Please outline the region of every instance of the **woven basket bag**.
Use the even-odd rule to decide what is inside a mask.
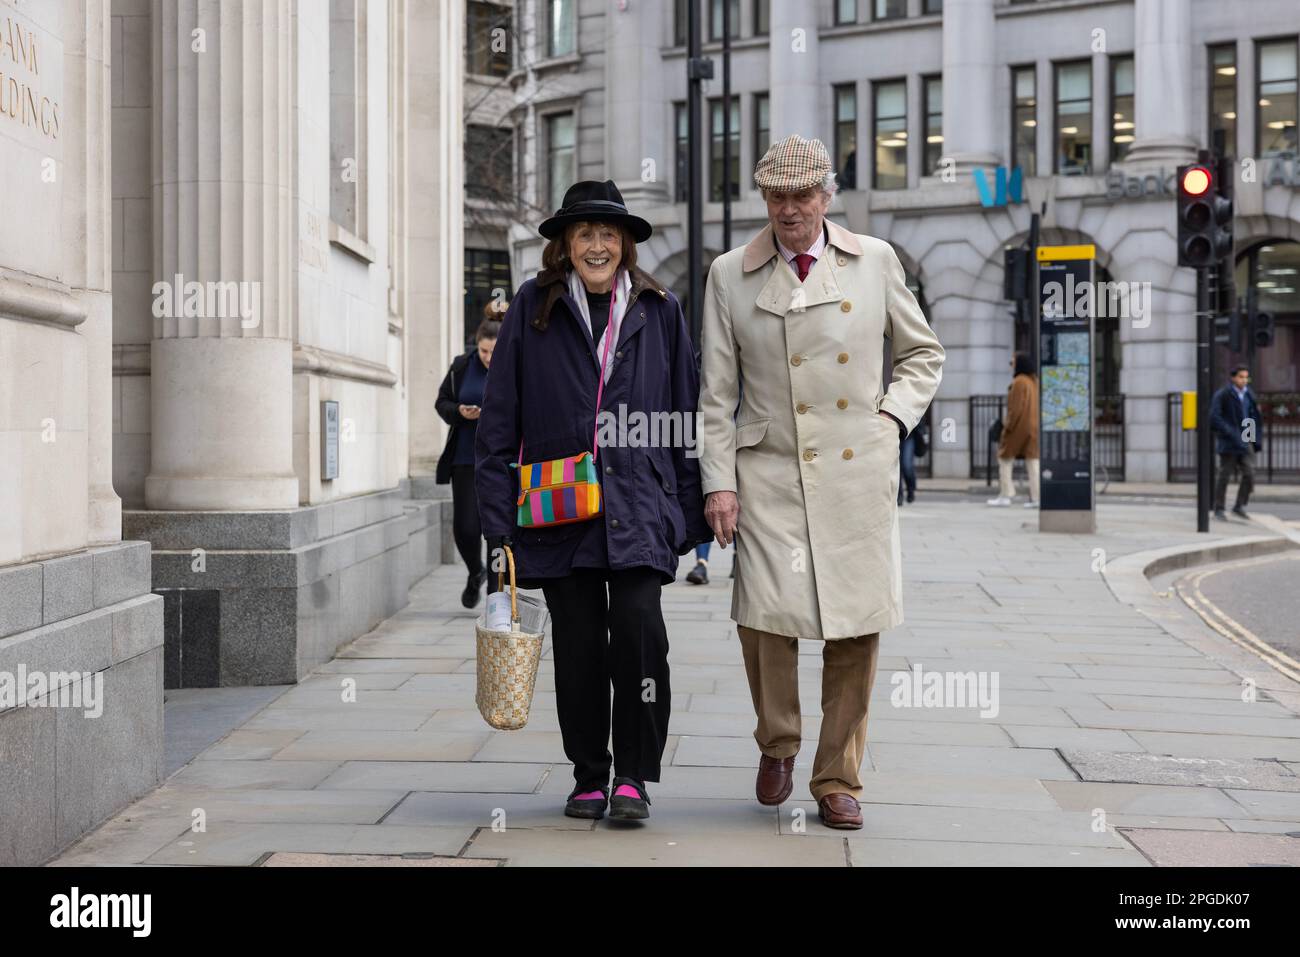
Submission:
[[[477,678],[475,700],[480,714],[491,727],[500,730],[518,730],[524,727],[528,719],[541,657],[544,632],[531,633],[520,630],[514,560],[511,550],[505,547],[510,573],[511,629],[508,633],[485,628],[486,616],[476,621]],[[503,587],[502,574],[498,572],[499,588]]]

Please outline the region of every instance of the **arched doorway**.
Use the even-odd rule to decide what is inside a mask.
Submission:
[[[1222,373],[1236,363],[1250,365],[1253,387],[1257,393],[1294,393],[1300,390],[1300,243],[1292,240],[1265,240],[1249,248],[1237,258],[1235,278],[1238,295],[1244,300],[1249,289],[1254,288],[1258,311],[1272,315],[1275,325],[1274,343],[1261,348],[1252,340],[1246,341],[1241,352],[1231,353],[1226,346],[1219,345],[1215,368]]]
[[[1226,345],[1216,346],[1215,389],[1222,385],[1235,365],[1245,365],[1250,369],[1251,385],[1261,410],[1260,436],[1264,447],[1257,464],[1259,480],[1266,482],[1295,481],[1300,477],[1300,242],[1291,239],[1269,238],[1253,244],[1237,257],[1235,278],[1238,297],[1244,301],[1253,289],[1257,310],[1271,315],[1274,323],[1272,343],[1261,347],[1246,329],[1241,351],[1231,352]]]

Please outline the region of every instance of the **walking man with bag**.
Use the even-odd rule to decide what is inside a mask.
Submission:
[[[897,504],[900,440],[916,426],[938,388],[944,352],[906,284],[903,267],[887,242],[847,231],[825,218],[837,185],[824,144],[792,136],[772,146],[756,167],[755,180],[767,204],[769,223],[748,245],[718,256],[710,270],[704,304],[701,416],[701,474],[706,516],[721,546],[737,543],[736,574],[732,605],[757,718],[755,737],[760,753],[755,795],[765,805],[781,804],[791,795],[794,760],[802,744],[797,666],[799,638],[823,640],[822,723],[810,787],[824,825],[859,829],[868,703],[878,655],[879,633],[902,622],[899,530]],[[893,373],[886,393],[881,371],[886,337],[892,341]]]

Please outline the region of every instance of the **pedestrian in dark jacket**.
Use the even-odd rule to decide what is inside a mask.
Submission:
[[[651,236],[651,224],[629,213],[614,183],[578,182],[566,193],[563,207],[539,228],[547,240],[540,274],[521,285],[506,316],[490,371],[477,438],[477,481],[480,515],[494,563],[500,546],[511,546],[522,585],[542,588],[551,616],[558,718],[576,784],[566,804],[567,815],[581,817],[636,819],[649,816],[645,782],[658,782],[670,711],[667,633],[660,607],[661,588],[675,579],[679,557],[713,535],[704,519],[694,433],[698,378],[691,339],[677,299],[657,280],[636,267],[636,244]],[[604,509],[594,517],[565,524],[521,527],[516,523],[520,486],[517,463],[531,464],[592,450]],[[611,683],[613,756],[608,749],[611,731]]]
[[[486,575],[483,560],[483,544],[474,478],[476,434],[488,369],[501,326],[497,304],[494,300],[485,308],[485,315],[475,334],[475,348],[454,359],[440,387],[435,406],[437,413],[450,427],[445,445],[436,468],[436,484],[452,484],[453,508],[453,537],[468,573],[468,580],[462,595],[462,605],[468,609],[477,606]],[[488,580],[488,592],[496,590],[496,581]]]
[[[1229,383],[1215,393],[1211,402],[1211,425],[1216,438],[1216,451],[1219,457],[1219,470],[1215,485],[1214,505],[1216,518],[1227,520],[1225,512],[1227,485],[1239,471],[1240,479],[1233,512],[1243,518],[1248,518],[1245,509],[1254,486],[1255,454],[1261,451],[1260,431],[1262,419],[1254,394],[1249,388],[1249,369],[1245,366],[1237,366],[1232,369]]]

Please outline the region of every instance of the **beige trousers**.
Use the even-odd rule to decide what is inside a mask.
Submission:
[[[810,787],[814,800],[836,791],[861,798],[862,785],[859,773],[866,749],[869,699],[878,657],[879,633],[823,642],[822,720]],[[755,738],[761,752],[774,759],[796,756],[801,746],[801,712],[798,683],[798,639],[738,626],[743,655],[757,719]]]
[[[1007,459],[999,458],[999,496],[1004,498],[1013,499],[1016,493],[1016,488],[1013,477],[1014,459]],[[1040,462],[1039,458],[1025,459],[1029,490],[1030,501],[1039,502],[1040,476]]]

